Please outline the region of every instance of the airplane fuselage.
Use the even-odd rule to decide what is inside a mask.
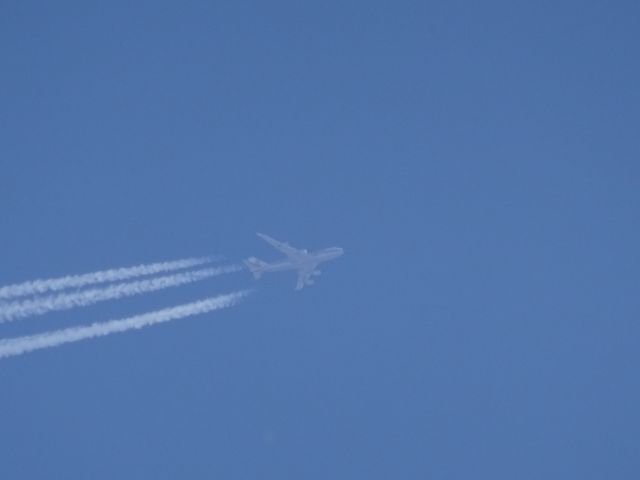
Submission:
[[[337,247],[333,247],[306,254],[306,258],[301,258],[295,261],[287,259],[273,262],[266,262],[262,269],[266,272],[273,272],[289,270],[299,270],[301,267],[313,269],[321,263],[335,259],[341,256],[344,252],[342,248]]]

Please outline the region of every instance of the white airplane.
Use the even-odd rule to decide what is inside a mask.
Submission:
[[[313,276],[318,276],[322,273],[315,268],[321,263],[336,258],[344,254],[343,248],[333,247],[309,253],[306,249],[297,249],[291,246],[287,243],[280,242],[264,234],[257,233],[257,235],[271,245],[285,254],[287,258],[273,263],[268,263],[253,257],[248,258],[244,262],[253,275],[256,280],[260,278],[264,272],[273,272],[287,270],[298,270],[298,277],[295,289],[300,290],[306,285],[311,285],[314,283]]]

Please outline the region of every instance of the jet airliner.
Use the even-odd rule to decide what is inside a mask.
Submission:
[[[315,282],[312,277],[321,275],[321,271],[316,269],[319,264],[336,258],[344,254],[343,249],[338,247],[332,247],[313,252],[309,252],[305,249],[298,249],[291,246],[287,243],[281,242],[270,237],[264,234],[258,233],[257,235],[265,241],[286,255],[286,259],[272,263],[268,263],[253,257],[248,258],[244,262],[247,267],[251,272],[256,280],[260,278],[264,272],[273,272],[287,270],[297,270],[298,274],[297,283],[295,289],[300,290],[306,285],[311,285]]]

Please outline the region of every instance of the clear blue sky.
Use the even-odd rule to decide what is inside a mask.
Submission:
[[[640,127],[640,7],[637,1],[516,2],[512,1],[318,2],[41,2],[5,0],[0,17],[0,284],[201,254],[225,254],[232,263],[252,254],[270,260],[278,255],[254,235],[260,230],[304,248],[344,246],[346,256],[326,267],[316,286],[294,293],[294,274],[270,275],[256,285],[247,272],[146,296],[0,326],[5,337],[141,313],[245,287],[260,287],[242,306],[209,315],[0,361],[0,479],[138,479],[142,478],[303,479],[636,479],[640,470],[639,293]]]

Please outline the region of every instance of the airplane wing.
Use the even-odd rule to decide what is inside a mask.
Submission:
[[[271,245],[275,248],[279,250],[292,260],[296,261],[306,257],[306,252],[292,247],[288,244],[274,239],[264,234],[257,233],[258,236]]]
[[[300,290],[307,284],[311,284],[314,282],[309,280],[315,269],[316,265],[312,265],[308,267],[303,267],[298,269],[298,277],[296,286],[294,290]]]

